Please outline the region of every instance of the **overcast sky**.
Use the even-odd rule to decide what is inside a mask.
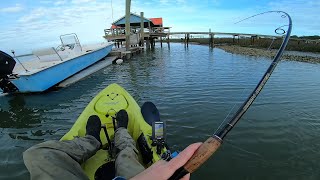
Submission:
[[[99,42],[103,41],[104,29],[109,28],[112,22],[123,16],[125,12],[125,0],[82,0],[41,0],[37,1],[33,0],[11,0],[0,2],[0,15],[1,19],[0,28],[0,50],[8,51],[12,49],[16,50],[17,54],[24,53],[36,48],[53,46],[56,47],[59,43],[59,35],[73,32],[78,34],[81,43]],[[320,0],[314,0],[305,1],[299,0],[204,0],[132,0],[131,12],[139,14],[141,11],[145,12],[145,17],[163,17],[164,26],[172,27],[171,31],[175,32],[180,31],[209,31],[209,27],[214,32],[246,32],[262,34],[272,34],[275,27],[286,24],[287,20],[276,14],[268,16],[261,17],[238,24],[233,24],[237,21],[257,13],[273,10],[282,10],[288,12],[292,17],[294,26],[292,34],[297,35],[314,35],[319,34],[320,26],[319,20]]]

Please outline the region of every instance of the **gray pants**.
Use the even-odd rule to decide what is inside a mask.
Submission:
[[[27,168],[29,170],[31,179],[35,180],[42,179],[59,179],[57,180],[67,179],[71,180],[88,179],[88,178],[81,168],[80,164],[84,162],[92,156],[98,151],[100,144],[93,136],[87,135],[87,136],[74,139],[70,141],[48,141],[34,146],[25,151],[23,155],[24,161]],[[118,153],[116,157],[115,165],[116,171],[116,176],[121,176],[128,179],[136,175],[144,170],[144,167],[139,163],[137,154],[139,154],[134,141],[128,133],[127,129],[122,128],[118,128],[115,133],[115,147]]]

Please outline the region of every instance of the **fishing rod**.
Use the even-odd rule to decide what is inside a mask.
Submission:
[[[213,154],[222,144],[223,140],[241,118],[251,105],[261,91],[279,62],[282,55],[289,41],[292,28],[292,21],[290,15],[285,12],[281,11],[269,11],[257,14],[237,22],[238,23],[250,18],[260,15],[268,13],[282,13],[281,18],[288,18],[288,24],[288,28],[286,32],[283,28],[284,26],[279,27],[275,31],[276,34],[286,34],[280,47],[278,51],[271,64],[255,88],[245,101],[239,108],[235,114],[231,119],[225,126],[210,137],[202,144],[185,165],[179,168],[168,180],[176,180],[181,178],[187,174],[192,173],[202,165],[205,161],[209,159]]]

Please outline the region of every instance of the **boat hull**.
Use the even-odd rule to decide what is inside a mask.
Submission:
[[[82,70],[86,68],[100,60],[109,54],[112,49],[112,45],[107,46],[100,49],[80,56],[56,65],[38,72],[30,75],[21,75],[16,79],[10,81],[18,88],[19,92],[23,93],[34,92],[42,92],[46,90],[64,80]]]

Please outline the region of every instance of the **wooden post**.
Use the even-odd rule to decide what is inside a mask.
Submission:
[[[187,37],[187,48],[189,43],[189,38],[190,34],[188,32]]]
[[[162,36],[160,36],[160,41],[161,47],[162,49]]]
[[[151,49],[154,49],[154,38],[150,38],[151,45]]]
[[[153,44],[151,36],[152,31],[151,33],[151,27],[150,22],[148,22],[149,36],[147,42],[148,49],[150,49],[150,46],[152,49],[152,42]]]
[[[170,48],[170,33],[168,33],[167,38],[167,42],[169,50]]]
[[[150,49],[150,38],[148,37],[146,41],[146,48],[149,49]]]
[[[126,51],[129,51],[130,49],[130,12],[131,0],[126,0],[126,14],[125,18],[126,22],[125,24],[126,38]]]
[[[251,45],[254,45],[255,37],[256,36],[251,36]]]
[[[151,26],[149,21],[148,23],[149,35],[150,37],[151,35]]]
[[[211,29],[210,27],[209,32],[209,47],[211,47],[212,38],[211,40],[212,37],[211,30]]]
[[[214,34],[212,32],[212,40],[211,45],[212,43],[212,49],[214,46]]]
[[[141,42],[141,46],[144,47],[144,12],[140,12],[141,20],[140,26],[141,40],[140,39]]]

